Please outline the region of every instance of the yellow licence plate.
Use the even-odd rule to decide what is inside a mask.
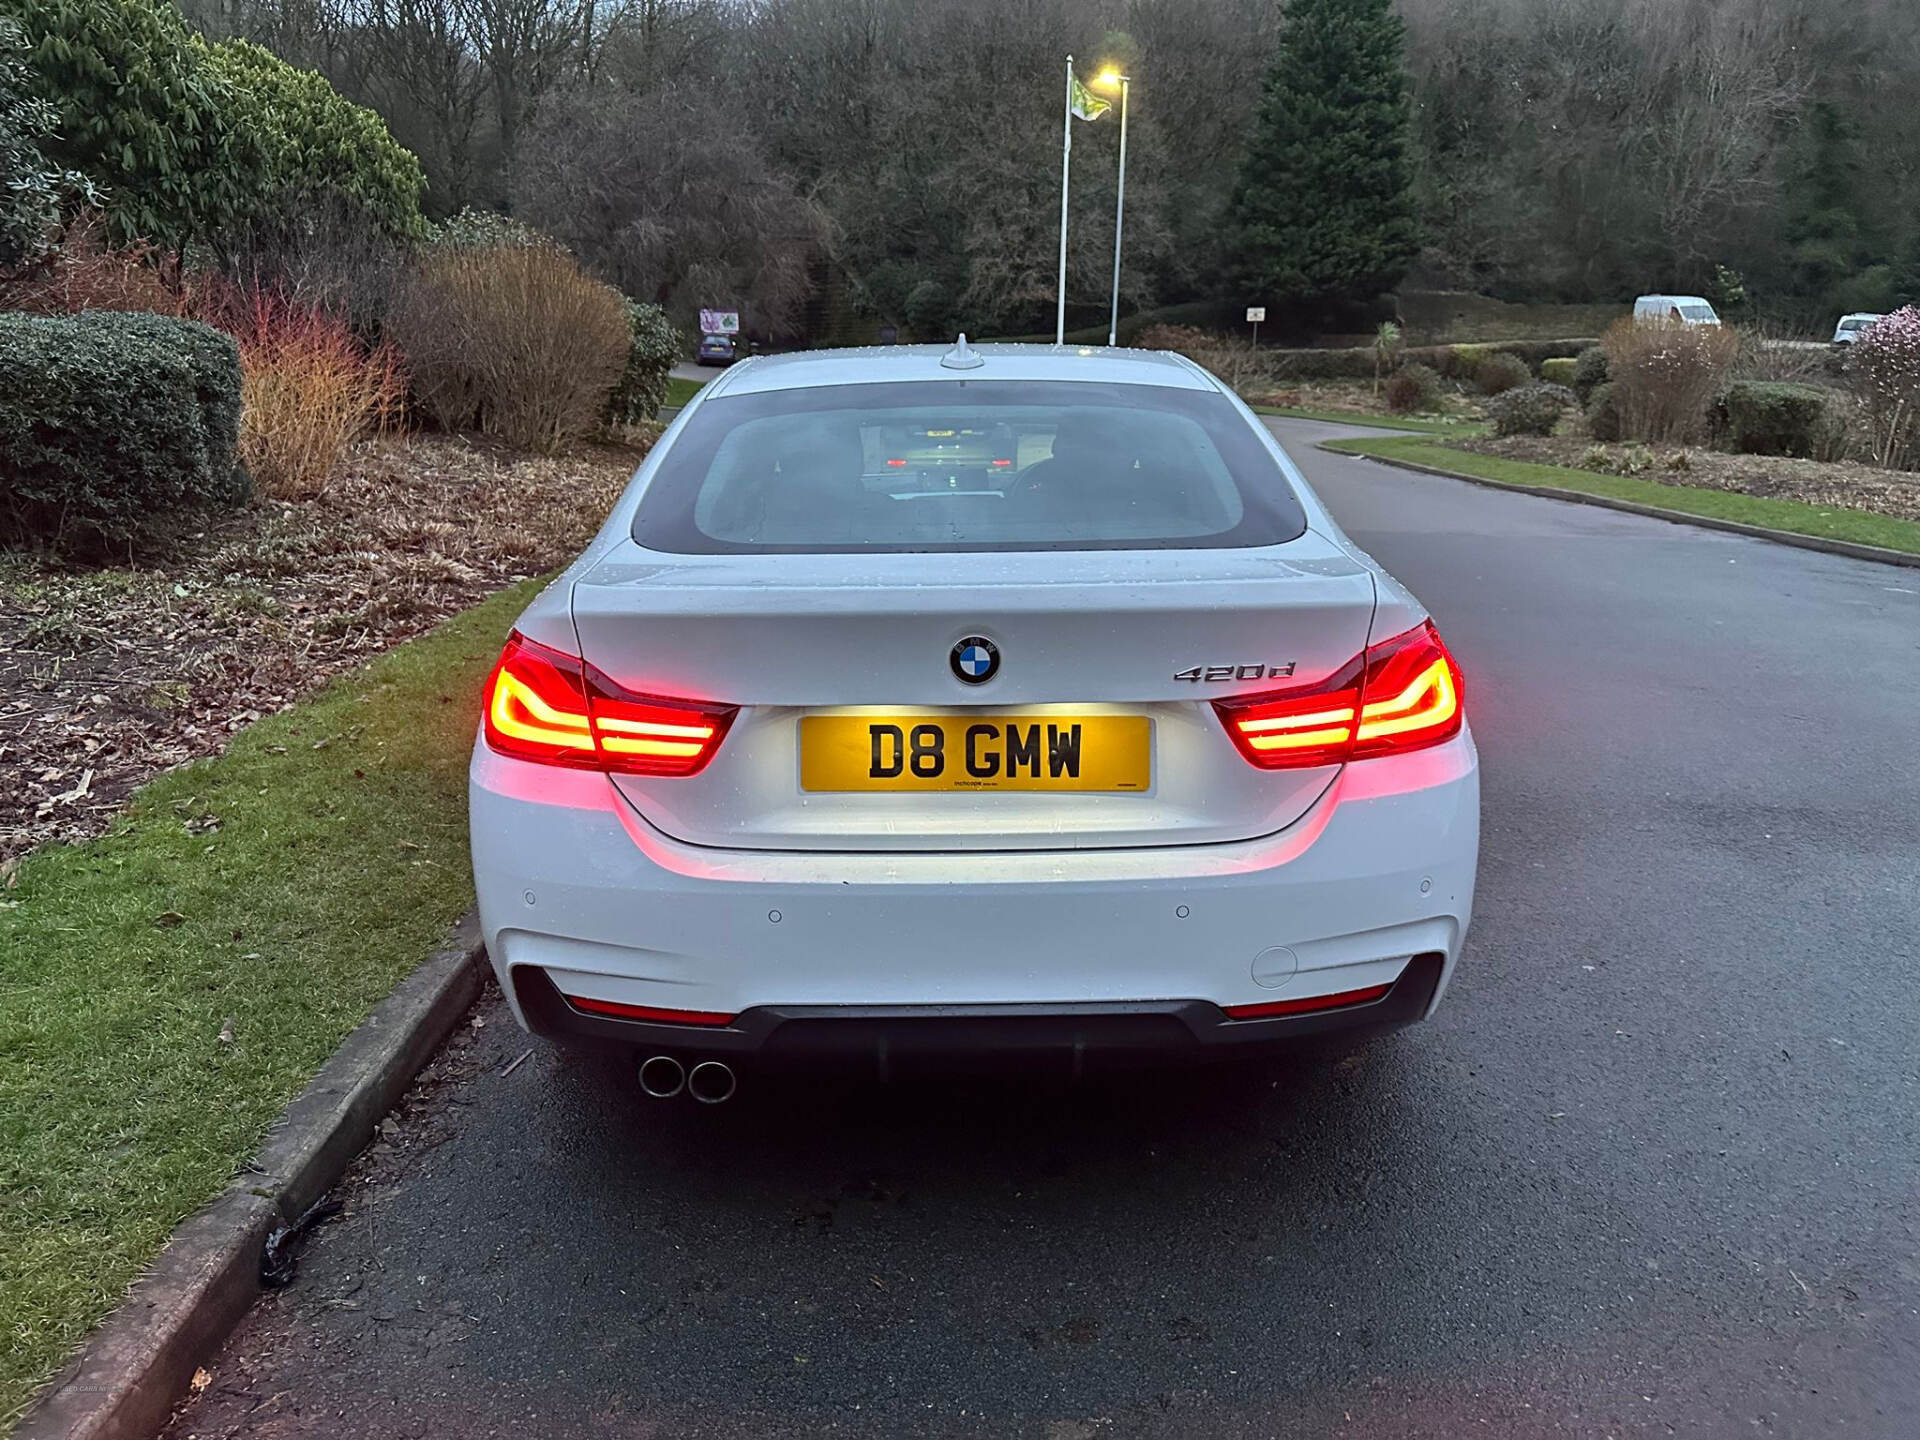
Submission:
[[[1150,784],[1151,721],[1146,717],[1109,715],[977,715],[903,714],[806,716],[801,721],[802,788],[809,791],[941,791],[992,790],[1118,792],[1146,791]]]

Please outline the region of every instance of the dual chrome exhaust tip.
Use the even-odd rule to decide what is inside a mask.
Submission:
[[[737,1078],[731,1066],[716,1060],[701,1061],[689,1068],[673,1055],[657,1054],[644,1059],[638,1067],[638,1081],[644,1093],[654,1099],[671,1099],[684,1092],[700,1103],[714,1105],[723,1103],[732,1098],[737,1088]]]

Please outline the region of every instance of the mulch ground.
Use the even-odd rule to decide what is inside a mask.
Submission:
[[[1515,460],[1614,474],[1635,474],[1664,483],[1798,501],[1825,508],[1858,510],[1901,519],[1920,520],[1920,474],[1890,471],[1852,462],[1821,462],[1780,457],[1737,455],[1684,446],[1596,445],[1588,439],[1555,436],[1449,440],[1454,447]]]
[[[266,501],[120,567],[79,567],[18,554],[0,554],[0,887],[21,854],[41,844],[100,834],[134,788],[159,771],[222,748],[232,732],[517,580],[570,561],[596,530],[644,452],[644,446],[592,446],[555,458],[533,457],[455,438],[370,442],[352,455],[322,496],[299,502]]]

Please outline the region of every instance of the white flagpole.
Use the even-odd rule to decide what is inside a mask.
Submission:
[[[1130,77],[1121,75],[1119,81],[1121,89],[1119,155],[1115,240],[1109,335],[1108,347],[1117,347],[1118,289],[1120,283],[1127,147],[1127,120]]]
[[[1067,272],[1067,236],[1069,181],[1072,121],[1073,59],[1069,53],[1066,62],[1066,75],[1063,134],[1062,182],[1057,300],[1056,345],[1064,345],[1064,337]]]

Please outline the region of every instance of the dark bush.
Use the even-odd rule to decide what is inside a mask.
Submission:
[[[0,314],[0,472],[9,482],[0,492],[0,542],[86,550],[164,526],[186,509],[237,504],[245,498],[245,480],[236,474],[228,414],[236,414],[241,375],[233,341],[201,325],[164,317],[92,312],[75,318]]]
[[[1514,387],[1493,397],[1485,407],[1493,420],[1496,436],[1550,435],[1564,412],[1578,403],[1572,389],[1556,384],[1537,383]]]
[[[1610,380],[1606,351],[1597,345],[1579,352],[1570,386],[1583,405],[1589,404],[1595,390]]]
[[[1479,364],[1473,378],[1484,395],[1497,396],[1511,390],[1528,385],[1534,378],[1526,362],[1512,353],[1497,353],[1487,357]]]
[[[1710,424],[1715,442],[1738,453],[1825,459],[1845,448],[1846,418],[1836,403],[1836,393],[1825,387],[1784,382],[1735,381],[1714,400]]]
[[[949,289],[938,280],[926,279],[914,285],[905,298],[904,311],[908,328],[917,339],[930,342],[950,338],[957,327],[954,321],[954,299]]]
[[[1437,405],[1441,387],[1440,377],[1434,370],[1424,364],[1410,364],[1403,366],[1387,379],[1384,389],[1384,398],[1389,409],[1396,413],[1411,413],[1431,410]]]
[[[616,424],[636,424],[653,419],[666,399],[671,369],[680,357],[683,342],[662,308],[653,304],[628,301],[626,305],[630,334],[625,368],[609,399],[608,418]]]
[[[103,334],[138,336],[159,347],[175,351],[190,367],[194,380],[193,398],[199,410],[208,458],[209,498],[217,503],[238,504],[246,500],[249,488],[246,478],[235,471],[242,410],[242,372],[237,344],[230,334],[196,321],[151,314],[91,311],[73,317],[77,323]]]
[[[1613,382],[1607,382],[1595,387],[1586,403],[1585,412],[1588,430],[1593,439],[1608,443],[1618,442],[1622,437],[1623,422],[1617,387]]]

